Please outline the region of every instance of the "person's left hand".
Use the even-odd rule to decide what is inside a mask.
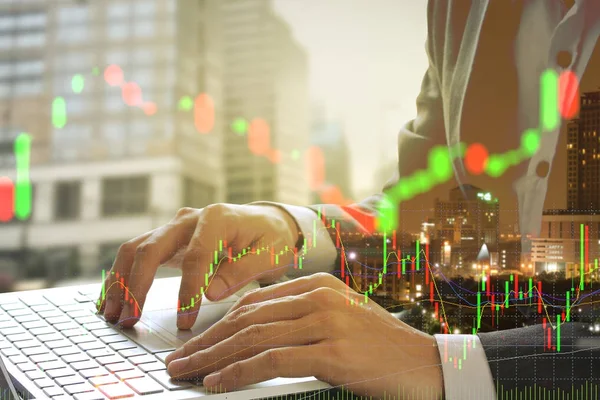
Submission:
[[[342,385],[356,394],[378,397],[399,392],[420,394],[419,398],[442,398],[443,388],[440,358],[435,338],[404,324],[370,299],[365,305],[356,305],[365,298],[346,286],[343,282],[328,274],[321,273],[247,292],[220,321],[167,357],[168,373],[177,380],[204,376],[204,387],[230,390],[279,377],[313,377],[337,387]],[[354,305],[350,305],[350,299],[354,299]]]

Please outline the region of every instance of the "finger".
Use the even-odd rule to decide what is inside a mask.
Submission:
[[[199,351],[214,345],[225,339],[233,336],[238,332],[247,328],[252,325],[260,324],[264,324],[276,321],[285,321],[298,319],[303,317],[314,311],[314,306],[308,299],[302,298],[285,297],[276,301],[253,304],[239,308],[234,312],[229,314],[204,332],[188,341],[183,346],[167,356],[165,360],[167,365],[174,360],[189,356]]]
[[[289,321],[279,321],[266,324],[258,324],[252,325],[236,333],[232,336],[207,349],[196,352],[189,356],[168,363],[169,374],[176,379],[188,379],[194,377],[203,376],[223,368],[237,360],[249,358],[268,350],[286,346],[304,346],[325,340],[328,336],[323,324],[329,317],[324,314],[310,314],[303,318]]]
[[[203,293],[207,288],[207,284],[212,269],[213,274],[219,264],[218,244],[220,239],[232,243],[237,233],[236,223],[238,215],[235,208],[220,204],[215,204],[203,209],[198,216],[194,232],[187,247],[182,263],[182,276],[179,294],[177,326],[180,329],[189,329],[194,325],[201,302]],[[217,260],[215,264],[215,253]]]
[[[120,246],[116,257],[112,267],[105,278],[103,283],[104,287],[99,297],[101,306],[100,311],[104,313],[105,318],[109,321],[117,321],[121,312],[124,291],[121,283],[121,279],[125,279],[129,274],[135,255],[135,250],[139,244],[148,238],[152,233],[152,231],[126,242]]]
[[[297,278],[293,280],[280,283],[245,293],[228,312],[226,315],[233,312],[239,308],[247,305],[262,302],[268,300],[280,298],[286,296],[295,296],[311,292],[320,288],[329,288],[344,294],[346,290],[346,285],[338,279],[331,275],[326,273],[318,273],[310,276]]]
[[[221,370],[205,377],[203,383],[204,387],[210,390],[219,390],[219,392],[236,390],[245,386],[269,380],[280,377],[285,378],[298,378],[316,376],[320,376],[330,361],[324,355],[328,354],[323,345],[318,344],[309,346],[274,348],[247,359],[234,362]]]
[[[190,212],[189,217],[178,217],[168,224],[155,230],[153,234],[140,244],[136,249],[134,260],[130,273],[125,280],[128,300],[124,304],[120,317],[119,322],[125,328],[133,326],[141,316],[146,297],[154,279],[156,272],[161,264],[171,258],[181,246],[189,242],[195,223],[195,219]]]

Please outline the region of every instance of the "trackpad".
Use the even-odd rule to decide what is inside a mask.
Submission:
[[[256,281],[251,282],[235,294],[218,302],[210,302],[204,296],[194,326],[189,330],[178,330],[176,325],[177,317],[177,295],[179,284],[179,278],[173,278],[177,281],[170,279],[155,281],[148,295],[141,320],[142,324],[137,323],[134,329],[137,331],[135,341],[144,346],[144,340],[150,335],[143,331],[149,330],[162,336],[172,345],[179,347],[192,338],[203,332],[222,318],[244,292],[261,287]]]

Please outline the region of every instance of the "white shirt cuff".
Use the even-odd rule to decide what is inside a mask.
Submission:
[[[317,213],[306,207],[290,205],[279,203],[262,201],[250,203],[253,204],[260,204],[276,206],[288,212],[296,221],[305,240],[299,255],[302,259],[302,269],[296,269],[290,268],[286,274],[287,278],[294,278],[309,275],[318,272],[326,272],[331,273],[335,268],[335,261],[337,257],[337,251],[333,242],[330,237],[326,227],[318,217]]]
[[[437,342],[442,365],[445,396],[445,400],[460,400],[470,398],[475,398],[481,400],[496,400],[497,396],[487,358],[478,336],[470,335],[441,334],[434,336]]]

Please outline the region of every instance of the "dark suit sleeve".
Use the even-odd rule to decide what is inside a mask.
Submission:
[[[573,393],[570,398],[596,398],[600,376],[600,336],[591,332],[588,325],[580,323],[566,323],[560,327],[560,352],[547,348],[547,331],[540,325],[479,334],[491,371],[499,398],[505,398],[504,393],[516,390],[517,394],[535,393],[542,398],[539,393],[563,391]],[[557,331],[553,329],[551,337],[551,346],[556,346]],[[572,397],[577,392],[579,397]],[[560,393],[556,393],[557,399]]]
[[[421,84],[421,89],[416,101],[417,109],[417,116],[402,126],[398,135],[398,166],[394,174],[388,181],[381,192],[354,204],[343,206],[328,204],[314,205],[310,207],[315,211],[320,210],[325,215],[324,219],[327,226],[331,226],[331,218],[340,223],[340,228],[344,233],[363,232],[374,232],[374,221],[380,210],[379,206],[384,193],[397,184],[402,174],[410,174],[420,168],[424,168],[428,152],[435,144],[445,144],[446,140],[444,124],[442,96],[439,83],[440,79],[436,62],[440,57],[443,50],[443,43],[439,43],[438,38],[440,31],[444,31],[443,19],[434,12],[434,6],[438,2],[430,2],[428,10],[428,39],[425,46],[429,61],[429,65]],[[335,243],[335,231],[330,228],[330,233]]]

